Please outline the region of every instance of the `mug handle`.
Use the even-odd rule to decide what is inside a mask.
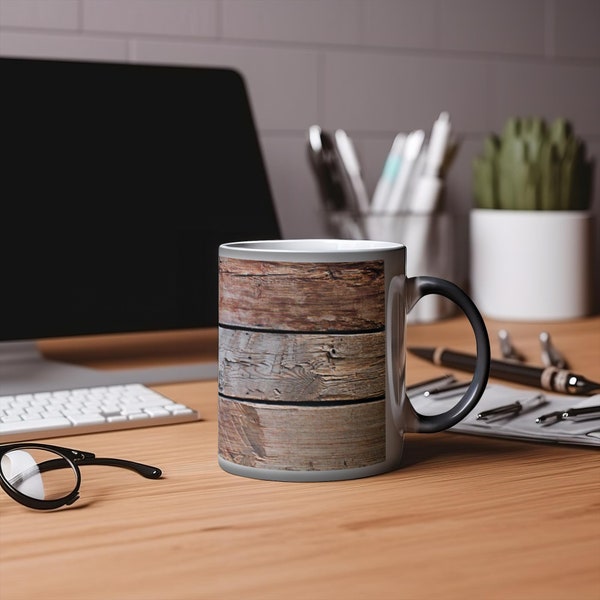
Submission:
[[[490,345],[487,330],[481,314],[471,299],[463,290],[453,283],[444,279],[428,276],[407,277],[403,275],[393,277],[390,283],[387,305],[387,322],[392,329],[386,337],[388,386],[392,396],[392,415],[397,429],[406,432],[432,433],[447,429],[461,421],[475,406],[485,391],[490,371]],[[405,317],[420,299],[431,294],[442,295],[456,304],[467,317],[475,334],[476,346],[476,362],[472,380],[464,395],[452,408],[445,412],[433,415],[422,415],[415,409],[406,395],[400,396],[401,385],[405,372],[405,342],[403,332],[399,331],[398,325],[405,322]]]

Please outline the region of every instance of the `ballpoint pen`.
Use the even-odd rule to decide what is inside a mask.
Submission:
[[[424,130],[415,130],[410,133],[407,138],[404,147],[400,169],[393,184],[383,212],[390,214],[396,214],[406,208],[405,203],[406,190],[416,161],[422,148],[425,137]]]
[[[595,406],[574,407],[568,409],[562,413],[562,419],[571,419],[584,418],[582,419],[600,418],[600,405]]]
[[[574,407],[560,411],[556,411],[542,415],[535,420],[539,424],[552,424],[562,420],[577,420],[600,419],[600,405],[593,406]]]
[[[338,129],[334,134],[335,146],[340,159],[341,167],[345,176],[346,185],[348,189],[347,194],[353,206],[349,207],[357,213],[365,213],[369,211],[369,199],[362,175],[359,160],[352,140],[344,130]]]
[[[481,412],[477,414],[477,420],[488,420],[491,418],[504,418],[518,414],[521,410],[522,406],[518,400],[512,403],[500,406]]]
[[[587,395],[596,390],[600,390],[600,384],[568,370],[551,367],[541,368],[492,359],[490,363],[490,376],[512,382],[552,391],[574,395]],[[434,364],[467,371],[473,373],[475,366],[476,356],[451,350],[441,347],[408,347],[409,352]]]
[[[333,141],[329,134],[316,125],[309,127],[307,145],[310,166],[315,174],[321,199],[326,210],[340,211],[346,208],[346,198],[341,184],[338,166],[336,162]]]
[[[544,414],[536,418],[536,423],[543,425],[549,425],[557,422],[562,420],[563,411],[552,411],[554,412]]]
[[[477,419],[487,421],[491,418],[503,418],[516,416],[547,404],[549,402],[543,394],[537,394],[536,396],[523,400],[519,400],[512,403],[500,406],[478,413]]]
[[[450,395],[456,395],[457,392],[464,391],[467,389],[471,382],[454,381],[446,385],[442,385],[426,390],[423,395],[427,397],[435,396],[439,399],[443,394],[443,396]]]
[[[403,133],[398,133],[395,138],[387,158],[385,162],[383,170],[374,192],[371,204],[373,213],[379,213],[385,208],[393,183],[401,165],[402,153],[407,136]]]
[[[436,377],[418,382],[408,386],[406,386],[406,393],[415,395],[426,392],[433,386],[439,387],[443,387],[454,384],[456,382],[456,378],[451,374],[447,374],[442,376]]]
[[[441,167],[443,163],[449,139],[451,126],[448,112],[442,112],[434,123],[431,134],[428,148],[423,176],[428,177],[439,177]]]

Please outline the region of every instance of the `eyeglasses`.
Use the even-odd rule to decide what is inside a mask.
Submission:
[[[9,496],[18,502],[32,509],[49,510],[72,504],[78,499],[81,480],[80,465],[99,465],[119,467],[131,470],[149,479],[159,479],[163,474],[159,468],[131,461],[111,458],[98,458],[92,453],[52,445],[24,442],[0,446],[0,485]]]

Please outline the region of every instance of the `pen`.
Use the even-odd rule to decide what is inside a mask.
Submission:
[[[522,409],[522,404],[518,401],[513,402],[513,403],[501,406],[481,412],[477,414],[477,420],[487,420],[491,417],[499,417],[509,415],[514,415],[519,413]]]
[[[428,390],[432,386],[443,386],[450,385],[456,382],[456,378],[451,374],[445,374],[447,375],[440,376],[415,383],[406,387],[406,393],[410,393],[414,394],[421,393]]]
[[[316,176],[320,196],[326,210],[340,211],[346,208],[346,202],[335,160],[333,141],[328,132],[322,130],[320,126],[314,125],[309,128],[307,145],[310,164]]]
[[[589,418],[600,417],[600,406],[588,406],[584,407],[569,408],[562,414],[562,418],[567,419],[581,417]]]
[[[347,177],[347,183],[349,188],[348,192],[352,197],[354,206],[350,207],[359,213],[366,213],[369,209],[369,200],[365,185],[362,177],[360,165],[352,139],[348,135],[343,129],[337,129],[334,134],[335,145],[340,158],[342,167]]]
[[[600,384],[567,370],[554,367],[548,367],[542,368],[492,359],[490,363],[490,376],[512,382],[566,394],[577,395],[586,395],[600,388]],[[476,356],[450,350],[442,347],[409,347],[408,351],[417,356],[435,364],[467,371],[473,373],[475,366]]]
[[[375,189],[372,200],[372,213],[380,213],[385,208],[393,183],[400,168],[401,164],[403,148],[407,137],[405,133],[398,133],[395,138],[387,158],[380,178]]]
[[[384,212],[394,214],[401,212],[405,207],[405,199],[406,191],[415,163],[417,160],[424,142],[425,135],[423,130],[415,130],[408,135],[404,146],[401,165],[389,195]]]
[[[448,112],[442,112],[434,123],[430,137],[430,141],[427,153],[424,174],[425,177],[439,177],[440,172],[447,146],[451,127]]]
[[[536,419],[536,423],[544,425],[545,424],[552,424],[557,422],[562,419],[562,411],[555,411],[553,412],[544,414],[537,418]]]
[[[487,420],[498,417],[515,416],[542,406],[548,403],[548,402],[543,394],[540,394],[528,399],[520,401],[516,401],[512,403],[500,406],[478,413],[477,419]]]
[[[470,384],[470,382],[455,381],[446,385],[442,385],[437,387],[426,390],[423,395],[427,397],[430,396],[438,396],[447,392],[457,392],[466,390]]]

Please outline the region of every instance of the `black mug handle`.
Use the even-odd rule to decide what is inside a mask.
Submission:
[[[488,382],[491,356],[489,338],[485,324],[479,311],[471,299],[460,287],[449,281],[440,278],[428,276],[419,276],[410,278],[400,275],[394,277],[390,283],[387,305],[387,323],[390,328],[386,337],[388,388],[391,394],[392,415],[396,426],[401,432],[411,432],[432,433],[447,429],[458,423],[471,412],[481,398]],[[405,323],[405,317],[420,299],[431,294],[436,294],[446,297],[458,306],[467,317],[475,334],[476,348],[476,361],[472,380],[462,398],[448,411],[433,415],[423,415],[414,408],[406,395],[402,393],[405,374],[405,346],[404,331],[399,331],[399,323]]]

